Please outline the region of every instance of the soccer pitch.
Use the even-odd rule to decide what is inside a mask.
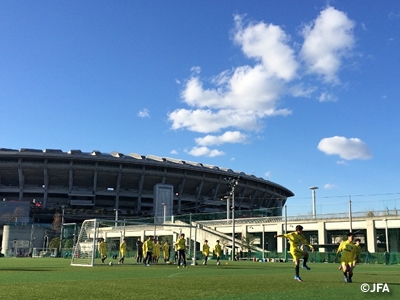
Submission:
[[[293,299],[375,299],[400,299],[400,265],[358,265],[354,271],[353,283],[344,283],[342,272],[338,271],[339,264],[309,264],[311,271],[299,270],[303,281],[301,284],[293,279],[294,273],[293,263],[230,262],[223,261],[221,266],[216,266],[214,261],[210,261],[206,267],[201,264],[178,269],[175,264],[167,265],[163,263],[149,267],[135,264],[134,258],[128,258],[124,265],[118,265],[116,259],[113,266],[97,264],[93,267],[84,267],[70,266],[70,260],[59,258],[0,258],[0,299],[147,299]],[[361,292],[361,286],[366,282],[371,289],[378,283],[387,284],[389,291]]]

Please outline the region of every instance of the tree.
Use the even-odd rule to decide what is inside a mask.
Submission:
[[[242,248],[248,252],[249,253],[252,251],[250,250],[254,250],[257,248],[254,246],[255,240],[256,242],[256,238],[255,236],[251,234],[246,234],[248,235],[242,236],[241,244],[242,242]]]
[[[54,216],[54,218],[52,224],[52,228],[55,232],[59,232],[59,233],[61,232],[62,222],[62,218],[60,213],[58,212],[56,212]]]
[[[60,245],[60,238],[58,237],[56,237],[52,239],[49,244],[49,248],[55,248],[59,249]]]

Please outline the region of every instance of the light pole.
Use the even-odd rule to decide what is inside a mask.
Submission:
[[[232,261],[236,260],[235,259],[235,188],[238,184],[240,177],[234,178],[228,177],[230,178],[224,178],[224,179],[227,183],[227,185],[231,188],[231,192],[230,193],[232,197],[232,216],[231,214],[232,222]]]
[[[351,233],[353,231],[352,226],[352,207],[351,200],[351,196],[349,196],[349,229]]]
[[[164,225],[166,222],[166,215],[167,205],[164,203],[162,203],[163,209],[163,221]]]
[[[385,225],[385,234],[386,246],[386,250],[389,254],[389,243],[388,228],[387,219],[384,219]]]
[[[114,209],[115,213],[115,227],[119,226],[118,225],[118,209],[116,208]]]
[[[310,190],[312,190],[312,211],[313,219],[317,218],[316,217],[316,201],[315,190],[319,188],[314,186],[313,187],[309,187]]]
[[[65,210],[64,212],[65,206],[63,205],[61,206],[62,212],[61,226],[60,231],[60,257],[62,256],[62,246],[63,230],[64,218],[64,214]]]

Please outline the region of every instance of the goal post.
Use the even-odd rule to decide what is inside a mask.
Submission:
[[[161,224],[149,223],[141,223],[127,220],[121,221],[97,219],[90,219],[83,222],[72,252],[71,266],[87,266],[91,267],[102,264],[98,249],[99,241],[103,237],[107,245],[107,260],[111,259],[119,254],[119,245],[125,237],[131,252],[136,254],[136,242],[139,237],[143,240],[150,236],[160,241],[168,236],[171,241],[176,241],[180,233],[186,233],[186,238],[190,241],[186,244],[189,246],[193,237],[191,238],[192,229],[197,227],[182,222],[178,224],[174,223],[165,223]]]
[[[96,253],[97,226],[97,219],[93,219],[89,220],[85,220],[82,224],[76,243],[73,249],[72,253],[71,266],[93,266]]]

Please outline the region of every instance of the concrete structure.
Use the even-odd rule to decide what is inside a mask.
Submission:
[[[373,213],[354,213],[352,217],[352,223],[350,226],[348,213],[342,213],[326,215],[316,215],[316,217],[308,215],[288,217],[286,221],[283,217],[250,218],[242,219],[237,219],[235,225],[235,232],[241,233],[238,238],[240,243],[240,238],[248,234],[251,234],[259,238],[260,244],[255,244],[259,248],[263,248],[262,240],[264,243],[264,250],[271,251],[284,252],[284,247],[285,239],[275,239],[273,235],[294,231],[296,225],[302,225],[304,229],[303,233],[311,244],[319,245],[316,251],[324,252],[333,250],[346,235],[350,228],[361,241],[365,249],[372,253],[388,251],[389,252],[399,252],[400,246],[400,211],[382,211]],[[208,228],[229,235],[232,233],[231,223],[224,220],[214,220],[197,222],[204,228]]]
[[[32,149],[23,149],[17,150],[0,148],[0,198],[4,201],[35,202],[35,206],[43,209],[60,208],[64,206],[68,215],[68,209],[78,209],[92,212],[103,209],[114,211],[117,219],[118,213],[136,216],[154,216],[162,219],[165,210],[168,216],[181,214],[225,211],[229,204],[226,200],[221,201],[230,189],[224,180],[228,177],[241,177],[240,182],[235,191],[235,210],[265,209],[267,215],[281,215],[283,206],[288,198],[294,195],[291,191],[280,185],[264,179],[220,167],[170,158],[164,158],[150,155],[144,156],[132,153],[127,155],[116,152],[107,155],[97,151],[86,153],[79,150],[71,150],[67,152],[51,149],[40,150]]]

